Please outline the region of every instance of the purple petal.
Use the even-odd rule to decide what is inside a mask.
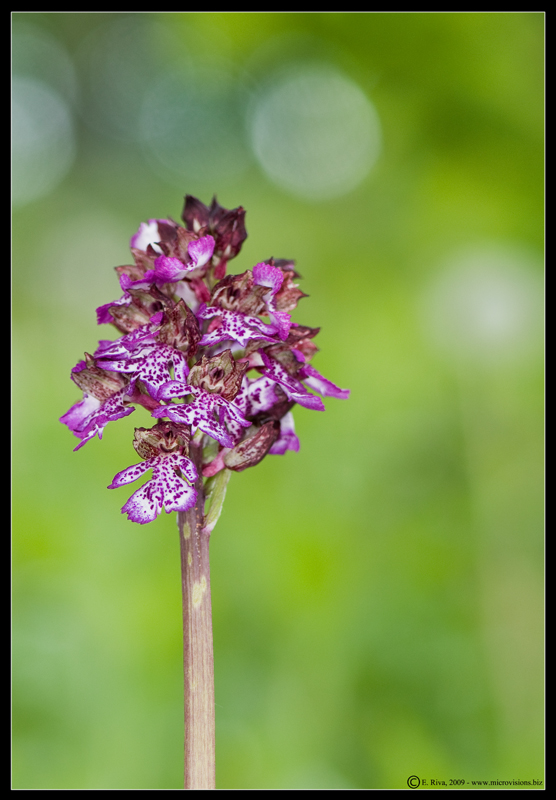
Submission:
[[[305,364],[299,371],[299,375],[302,381],[323,396],[328,396],[340,399],[348,399],[351,390],[340,388],[324,377],[313,367],[309,364]]]
[[[77,436],[76,431],[84,428],[85,420],[101,407],[101,402],[92,396],[84,395],[83,399],[74,405],[61,417],[59,421],[67,425],[70,430]]]
[[[174,381],[160,388],[160,395],[166,398],[194,394],[194,400],[186,404],[172,404],[165,406],[161,406],[152,412],[152,416],[156,418],[167,417],[175,422],[189,425],[194,429],[198,428],[227,447],[233,446],[233,440],[223,424],[226,422],[231,425],[235,423],[247,428],[251,423],[245,419],[237,406],[218,395],[206,392],[198,387],[188,385],[178,381]],[[218,413],[218,421],[214,416]]]
[[[154,270],[150,270],[146,272],[143,280],[160,284],[171,282],[175,282],[182,279],[191,267],[185,265],[178,258],[161,255],[154,262]]]
[[[131,374],[134,380],[141,380],[145,385],[153,398],[157,399],[161,387],[174,380],[169,367],[174,366],[174,374],[179,378],[186,378],[189,370],[186,357],[182,352],[168,345],[158,344],[150,344],[131,354],[120,347],[115,356],[109,358],[104,354],[111,351],[103,351],[97,362],[105,370]]]
[[[135,481],[144,474],[147,470],[152,468],[152,463],[159,457],[154,457],[135,465],[129,467],[123,470],[116,475],[108,487],[110,489],[119,487]]]
[[[235,340],[244,348],[250,340],[262,340],[272,342],[277,341],[276,336],[277,330],[275,326],[265,324],[257,317],[247,315],[240,312],[236,312],[213,307],[202,306],[197,313],[197,317],[201,319],[207,319],[217,316],[221,318],[221,324],[217,329],[204,335],[200,342],[200,346],[210,346],[226,340]]]
[[[178,397],[185,397],[192,394],[192,387],[188,385],[185,381],[177,380],[171,380],[160,388],[158,392],[158,399],[164,400],[171,399]]]
[[[269,450],[269,454],[276,454],[283,455],[289,449],[298,453],[300,445],[299,440],[295,432],[293,414],[289,411],[280,421],[280,436],[274,443]]]
[[[135,409],[127,404],[128,399],[126,395],[127,387],[119,391],[102,403],[94,398],[87,396],[79,403],[73,406],[60,420],[69,427],[76,436],[82,440],[74,450],[78,450],[88,441],[96,435],[101,439],[104,428],[109,422],[125,417],[132,413]]]
[[[247,383],[243,393],[243,397],[238,402],[239,394],[234,401],[243,412],[245,416],[252,417],[262,412],[269,411],[278,401],[274,389],[277,383],[266,375],[254,380],[244,379]],[[242,404],[246,408],[241,408]]]
[[[308,392],[300,381],[290,375],[280,363],[274,359],[269,357],[264,351],[260,351],[262,359],[265,365],[264,374],[280,385],[290,399],[307,408],[314,410],[324,410],[324,404],[320,398]]]
[[[133,248],[146,251],[149,243],[157,253],[162,251],[157,244],[161,239],[158,224],[160,222],[170,224],[168,220],[161,220],[151,219],[146,223],[141,223],[137,233],[132,236],[129,244]]]
[[[97,349],[94,354],[94,358],[118,359],[123,357],[126,358],[133,352],[147,345],[155,344],[156,340],[155,338],[159,332],[158,327],[163,317],[163,312],[159,312],[153,316],[148,323],[125,335],[114,341],[106,340],[101,340]]]
[[[166,406],[161,406],[152,412],[152,417],[159,418],[167,417],[174,422],[189,425],[194,429],[198,428],[205,433],[215,439],[224,446],[229,447],[233,446],[233,442],[229,433],[214,417],[212,410],[205,409],[194,403],[188,404],[173,404]]]
[[[122,508],[121,512],[127,514],[129,520],[141,524],[145,524],[154,521],[162,509],[164,499],[162,489],[156,482],[149,481],[143,486],[134,492]]]
[[[188,246],[188,253],[192,260],[192,266],[197,267],[203,266],[209,261],[213,254],[215,244],[215,240],[210,234],[197,240],[191,241]]]
[[[97,324],[105,324],[114,322],[114,317],[109,313],[109,309],[116,306],[125,305],[130,305],[132,298],[130,295],[123,295],[119,300],[111,302],[101,306],[96,309],[97,319]]]
[[[173,379],[170,371],[170,365],[173,365],[180,375],[187,374],[188,370],[187,359],[183,353],[168,345],[155,345],[147,355],[140,358],[135,377],[143,381],[152,397],[158,400],[158,392],[161,387]]]
[[[253,276],[255,284],[262,286],[266,286],[270,288],[273,296],[278,292],[282,284],[284,276],[281,270],[266,263],[262,262],[254,266],[253,271]]]
[[[193,485],[197,477],[197,472],[192,462],[184,456],[176,454],[166,456],[157,456],[126,469],[117,474],[108,488],[116,488],[137,479],[149,469],[153,470],[153,477],[133,494],[122,508],[122,513],[126,513],[131,521],[143,524],[153,521],[164,507],[167,513],[174,511],[185,511],[194,505],[196,498],[196,491]],[[176,473],[177,468],[185,475],[186,481]]]

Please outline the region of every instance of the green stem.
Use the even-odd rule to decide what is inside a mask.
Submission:
[[[202,465],[202,451],[200,446],[192,441],[190,448],[190,458],[195,462],[199,475],[196,487],[197,499],[195,507],[186,512],[178,512],[178,524],[180,540],[182,579],[184,651],[185,780],[185,789],[215,789],[215,724],[213,646],[209,556],[210,531],[203,530],[205,522],[204,512],[205,496],[201,471]]]

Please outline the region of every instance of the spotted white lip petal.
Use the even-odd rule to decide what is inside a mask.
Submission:
[[[167,417],[174,422],[188,425],[194,430],[199,429],[216,440],[224,446],[231,447],[233,443],[229,433],[214,417],[211,409],[201,408],[197,403],[191,403],[187,404],[171,404],[167,406],[161,406],[152,412],[152,416],[156,418],[162,418]]]
[[[147,460],[131,466],[118,473],[113,479],[111,484],[106,488],[116,488],[127,484],[133,482],[143,475],[147,471],[152,468],[153,459],[149,459]]]
[[[266,324],[259,318],[241,313],[213,307],[202,306],[197,313],[197,317],[202,320],[219,317],[221,322],[219,327],[203,336],[200,342],[200,346],[211,346],[230,339],[237,342],[245,348],[250,340],[261,340],[271,342],[277,341],[276,335],[277,331],[276,326]]]
[[[120,353],[117,358],[107,359],[103,356],[99,360],[99,364],[103,369],[133,375],[133,380],[141,380],[145,385],[153,398],[158,399],[160,388],[173,380],[170,368],[172,364],[175,372],[182,377],[187,374],[189,369],[185,355],[169,345],[157,344],[149,344],[137,352],[130,354]]]
[[[174,422],[190,425],[194,429],[198,428],[227,447],[233,446],[233,440],[224,423],[237,423],[242,426],[247,427],[252,424],[243,417],[237,406],[216,394],[206,392],[198,387],[189,385],[179,381],[172,381],[162,387],[159,394],[159,399],[169,399],[173,397],[184,397],[190,395],[194,396],[193,401],[186,404],[172,404],[165,406],[161,406],[152,412],[152,416],[156,418],[168,417]],[[214,416],[218,413],[218,421]]]
[[[185,511],[194,505],[196,498],[196,491],[193,485],[197,477],[197,472],[192,462],[184,456],[177,454],[171,454],[166,456],[156,456],[124,470],[117,474],[108,488],[116,488],[134,481],[151,468],[153,472],[152,478],[139,489],[135,491],[122,508],[122,513],[126,513],[131,521],[143,524],[153,521],[164,507],[167,513],[174,511]],[[186,476],[186,481],[177,474],[177,468]]]

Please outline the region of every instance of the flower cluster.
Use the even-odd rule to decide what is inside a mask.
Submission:
[[[107,423],[131,414],[139,403],[158,421],[151,429],[136,428],[134,446],[143,461],[117,474],[108,489],[132,482],[152,469],[152,478],[133,494],[121,510],[137,523],[152,522],[161,511],[186,511],[195,504],[197,481],[214,476],[223,469],[239,471],[257,464],[266,455],[300,449],[291,411],[296,403],[310,409],[325,410],[320,395],[345,398],[350,394],[323,377],[309,362],[317,350],[313,340],[319,330],[291,322],[291,315],[303,293],[295,282],[299,277],[292,260],[270,259],[236,275],[226,275],[228,261],[237,256],[246,237],[243,208],[225,210],[214,198],[210,207],[187,194],[181,225],[170,219],[152,219],[142,224],[130,242],[133,264],[117,267],[122,297],[97,309],[98,324],[111,323],[122,335],[116,340],[101,340],[95,353],[86,355],[72,370],[71,377],[84,395],[61,419],[80,441],[76,450],[98,434],[99,440]],[[196,465],[188,455],[192,439],[201,444],[202,463]]]

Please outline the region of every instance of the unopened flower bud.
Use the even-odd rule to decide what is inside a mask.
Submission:
[[[111,397],[129,383],[129,378],[125,375],[116,372],[108,371],[96,366],[96,359],[91,355],[85,352],[85,360],[78,363],[72,370],[71,376],[76,385],[80,388],[87,394],[103,402]]]
[[[223,456],[223,461],[227,468],[236,471],[240,471],[258,464],[264,457],[280,435],[280,422],[277,420],[270,420],[264,424],[251,436],[245,439],[233,448]]]
[[[152,428],[135,428],[133,446],[142,459],[147,459],[166,454],[177,453],[184,455],[188,454],[190,431],[187,426],[172,422],[165,422],[161,420]]]
[[[194,356],[196,352],[198,344],[202,336],[199,327],[196,317],[191,310],[185,303],[183,298],[172,307],[165,312],[164,320],[161,326],[158,341],[171,346],[182,351],[189,358]]]
[[[208,359],[204,354],[200,362],[193,366],[189,374],[188,383],[193,386],[197,386],[207,392],[220,394],[226,400],[231,400],[238,394],[248,363],[236,362],[230,350],[225,351]]]
[[[264,297],[268,290],[266,286],[255,285],[252,271],[248,270],[240,275],[230,275],[224,278],[215,285],[211,294],[210,305],[232,311],[239,311],[246,314],[253,315],[265,313],[265,306]]]

